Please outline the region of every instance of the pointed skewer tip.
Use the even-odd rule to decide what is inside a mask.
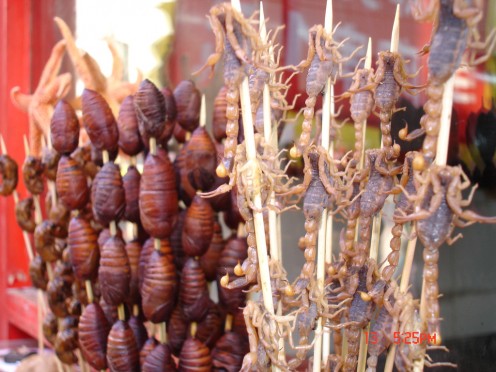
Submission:
[[[372,65],[372,38],[370,37],[369,36],[367,50],[364,68],[366,69],[370,69]]]
[[[400,25],[400,4],[397,4],[394,22],[393,25],[391,39],[391,44],[390,51],[396,53],[398,52],[399,43]]]
[[[205,127],[206,123],[206,110],[205,95],[203,94],[201,99],[200,118],[200,122],[199,120],[200,126],[201,127]]]
[[[25,156],[28,157],[30,154],[30,149],[28,140],[26,136],[27,135],[23,135],[23,140],[25,152]]]
[[[236,10],[239,12],[241,12],[241,7],[240,0],[231,0],[231,6]]]
[[[264,2],[260,1],[260,5],[259,24],[259,33],[261,38],[263,42],[265,42],[267,37],[267,33],[265,21],[265,17],[264,12],[263,3]]]
[[[333,25],[333,5],[332,0],[327,0],[326,7],[325,19],[325,23],[324,26],[327,33],[331,33],[332,31]]]

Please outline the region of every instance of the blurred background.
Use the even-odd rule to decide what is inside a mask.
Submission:
[[[113,61],[105,40],[111,38],[123,57],[125,78],[135,82],[140,72],[159,86],[175,86],[183,79],[193,79],[207,99],[207,127],[210,126],[214,99],[223,83],[221,62],[211,78],[207,71],[193,78],[191,73],[201,67],[214,48],[214,37],[205,14],[216,1],[184,0],[175,1],[153,0],[65,0],[17,1],[1,0],[0,17],[0,130],[6,140],[9,152],[20,164],[24,157],[21,143],[23,134],[27,132],[27,118],[12,107],[8,93],[12,86],[18,85],[25,91],[31,91],[37,84],[40,74],[53,46],[61,37],[53,22],[54,15],[63,18],[74,31],[78,46],[96,59],[104,75],[110,75]],[[496,365],[496,276],[496,226],[475,225],[463,230],[464,238],[453,245],[441,247],[440,278],[442,329],[445,343],[451,350],[435,358],[457,363],[461,369],[490,370]],[[479,188],[471,207],[482,215],[496,215],[496,107],[496,55],[476,68],[463,67],[458,71],[455,82],[454,109],[450,142],[449,164],[462,166],[473,182],[478,182]],[[0,340],[36,337],[36,315],[32,294],[29,290],[28,259],[20,246],[21,234],[15,223],[13,202],[0,197],[0,302],[5,305],[0,309]],[[334,23],[342,22],[335,36],[338,41],[349,38],[342,50],[346,56],[372,36],[374,61],[378,51],[389,49],[391,29],[397,0],[342,0],[334,2]],[[285,24],[277,39],[284,47],[280,64],[297,64],[307,56],[308,28],[324,22],[325,0],[274,0],[263,2],[269,30]],[[430,40],[431,24],[415,22],[412,18],[408,1],[399,1],[401,8],[400,54],[411,62],[406,66],[409,73],[417,71],[427,61],[417,53]],[[303,254],[297,247],[298,238],[304,234],[302,212],[288,212],[283,215],[283,261],[291,279],[298,274],[303,262]],[[393,117],[393,137],[406,151],[420,147],[422,140],[406,144],[396,136],[406,120],[413,129],[421,116],[425,95],[421,93],[415,96],[404,95],[399,105],[407,108]],[[299,74],[292,82],[287,101],[292,102],[295,95],[302,92],[290,117],[294,117],[304,103],[305,74]],[[380,259],[384,259],[389,250],[392,208],[390,204],[384,209]],[[279,147],[290,147],[300,130],[300,120],[291,120],[284,124]],[[480,22],[482,35],[496,25],[496,0],[485,1],[484,21]],[[421,247],[419,242],[412,278],[412,289],[416,297],[420,296],[422,268]],[[343,153],[353,146],[353,127],[346,124],[337,139],[336,146],[338,153]],[[366,148],[379,147],[378,118],[371,116],[367,131]],[[258,1],[241,1],[244,15],[252,14],[259,6]],[[364,47],[345,67],[346,72],[353,71],[359,59],[365,55]],[[337,95],[350,87],[351,79],[339,79],[336,86]],[[413,84],[425,84],[427,71],[423,68]],[[75,82],[72,95],[79,95],[83,88],[82,82]],[[61,72],[73,70],[67,56]],[[337,220],[334,236],[338,238],[342,223]],[[346,101],[340,120],[348,116]],[[295,167],[295,174],[302,170]]]

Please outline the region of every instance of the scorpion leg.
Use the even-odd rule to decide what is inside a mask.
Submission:
[[[214,68],[217,63],[222,55],[224,50],[224,45],[223,28],[220,22],[217,17],[213,16],[206,16],[209,20],[212,29],[214,33],[215,41],[215,52],[208,57],[206,62],[199,70],[195,71],[192,75],[199,75],[202,71],[210,66],[211,70],[210,76],[214,75],[213,74]]]
[[[244,50],[240,45],[238,40],[234,32],[234,29],[232,12],[228,11],[225,15],[225,21],[226,35],[237,57],[238,58],[245,63],[249,63]]]

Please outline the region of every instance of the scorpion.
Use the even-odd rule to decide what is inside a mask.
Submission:
[[[325,29],[322,25],[314,25],[309,31],[307,59],[301,62],[296,66],[288,66],[300,71],[309,67],[306,82],[306,92],[308,96],[305,102],[305,108],[303,112],[304,119],[302,125],[302,132],[296,144],[291,150],[291,157],[296,158],[303,154],[305,148],[309,145],[315,106],[319,94],[323,91],[329,77],[334,81],[337,75],[335,70],[337,65],[337,73],[342,77],[342,64],[350,60],[361,47],[356,48],[348,57],[343,57],[339,51],[346,39],[339,43],[334,42],[333,36],[339,23],[331,33],[327,33]]]
[[[395,217],[402,214],[411,214],[413,211],[413,205],[403,193],[401,193],[401,188],[395,187],[391,192],[395,194],[399,193],[395,199],[395,212],[393,218],[395,224],[391,230],[392,238],[390,242],[391,251],[387,257],[388,265],[382,271],[382,278],[387,281],[391,279],[399,262],[401,242],[401,237],[403,230],[403,223],[396,221]],[[402,174],[399,184],[408,191],[409,195],[415,193],[414,176],[414,170],[421,170],[423,166],[423,159],[417,151],[411,151],[406,154],[403,167]]]
[[[244,16],[228,3],[221,3],[211,8],[208,18],[215,36],[215,52],[209,56],[204,66],[194,73],[195,75],[200,73],[209,66],[213,69],[216,63],[224,56],[224,83],[227,88],[226,99],[227,103],[226,112],[227,121],[226,130],[227,137],[224,144],[224,157],[217,170],[218,176],[222,178],[230,174],[233,168],[237,145],[239,110],[239,87],[243,79],[248,73],[250,66],[249,54],[264,49],[258,33]],[[256,59],[253,63],[257,63]]]
[[[429,52],[428,64],[429,72],[427,94],[428,99],[424,106],[425,115],[420,120],[421,127],[409,134],[407,126],[400,131],[400,138],[407,140],[412,140],[426,133],[423,145],[423,155],[430,163],[434,159],[437,146],[437,138],[439,134],[444,84],[455,72],[461,64],[462,57],[465,51],[470,47],[469,62],[472,66],[486,61],[490,56],[492,50],[496,44],[496,27],[491,31],[485,42],[480,42],[477,30],[477,24],[483,16],[482,2],[475,0],[473,6],[465,0],[433,0],[427,9],[422,9],[421,2],[417,0],[414,4],[412,14],[418,20],[435,20],[430,45],[425,47],[420,54]],[[487,50],[483,56],[476,58],[476,50]]]
[[[387,285],[383,300],[384,305],[379,311],[375,320],[370,329],[370,334],[376,336],[375,340],[369,344],[368,351],[369,357],[367,360],[367,372],[372,372],[376,371],[378,356],[388,349],[393,341],[392,337],[397,331],[401,334],[405,331],[405,327],[413,313],[418,307],[418,301],[414,301],[410,292],[405,293],[401,292],[396,282],[392,281]]]
[[[407,190],[400,185],[404,194],[410,201],[415,203],[415,211],[409,215],[395,216],[395,221],[401,223],[411,221],[415,222],[417,235],[424,246],[423,256],[424,260],[424,270],[426,307],[428,332],[436,335],[436,343],[441,344],[438,296],[439,292],[437,279],[438,273],[439,247],[446,241],[450,245],[460,238],[461,234],[451,237],[455,227],[466,227],[476,222],[485,223],[496,223],[496,217],[484,217],[470,210],[465,210],[461,208],[470,205],[477,186],[473,187],[467,200],[463,200],[462,191],[470,187],[470,181],[460,167],[444,166],[433,164],[427,170],[424,175],[416,174],[416,195],[409,194]]]
[[[374,92],[374,97],[376,105],[379,110],[380,125],[381,129],[383,146],[386,150],[386,157],[388,161],[396,159],[400,153],[400,147],[397,145],[393,146],[391,134],[391,118],[394,112],[401,110],[395,108],[396,103],[401,93],[402,89],[410,93],[414,93],[413,89],[417,89],[420,87],[409,84],[406,79],[415,77],[420,70],[412,75],[407,74],[404,69],[404,61],[399,53],[387,51],[382,51],[378,53],[377,69],[374,78],[375,89]]]

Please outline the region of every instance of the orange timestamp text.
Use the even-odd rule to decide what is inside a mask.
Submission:
[[[432,334],[415,331],[413,332],[393,332],[392,342],[397,345],[402,344],[411,345],[422,344],[427,342],[431,344],[437,344],[436,340],[437,334],[435,333]],[[364,332],[365,338],[367,344],[377,344],[379,341],[379,333],[373,331],[371,332]]]

